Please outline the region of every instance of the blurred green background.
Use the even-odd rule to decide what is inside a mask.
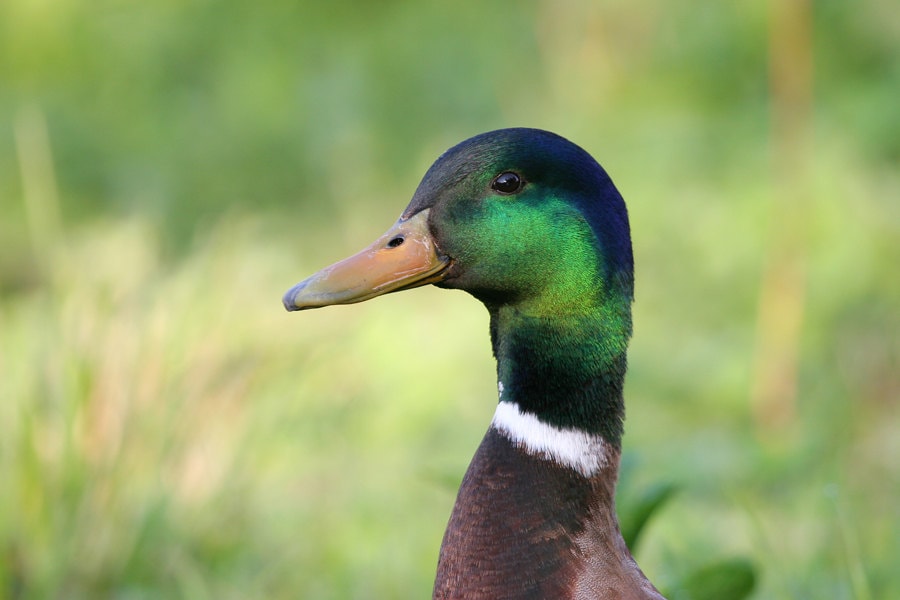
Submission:
[[[484,309],[464,294],[424,288],[356,306],[287,315],[280,294],[311,272],[368,244],[394,221],[429,164],[447,147],[480,131],[509,126],[550,128],[586,148],[606,167],[629,203],[637,265],[635,324],[627,389],[626,457],[620,499],[656,483],[674,483],[680,492],[650,521],[636,558],[661,589],[698,565],[720,557],[747,556],[758,568],[757,598],[900,598],[900,18],[889,0],[708,3],[681,1],[376,2],[109,0],[3,0],[0,11],[0,594],[6,598],[420,598],[429,595],[439,544],[459,480],[493,413],[496,391]]]

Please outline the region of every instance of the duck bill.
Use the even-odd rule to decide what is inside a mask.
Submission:
[[[427,223],[429,208],[406,219],[402,218],[371,245],[355,255],[325,268],[294,286],[283,297],[284,306],[289,311],[317,308],[331,305],[358,303],[388,293],[412,288],[441,281],[450,262],[449,258],[440,254],[430,233]]]

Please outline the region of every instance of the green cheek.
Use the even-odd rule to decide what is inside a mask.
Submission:
[[[522,309],[536,314],[561,311],[583,311],[595,304],[602,286],[599,250],[594,235],[579,213],[566,203],[551,199],[538,205],[506,198],[502,199],[484,199],[478,211],[468,211],[466,223],[456,223],[454,229],[466,234],[453,237],[455,253],[450,253],[465,266],[469,276],[481,288],[512,294],[523,301]]]

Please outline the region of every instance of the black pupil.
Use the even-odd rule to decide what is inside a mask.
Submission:
[[[521,183],[520,177],[516,173],[506,172],[497,176],[494,180],[491,187],[496,191],[506,194],[510,194],[519,190]]]

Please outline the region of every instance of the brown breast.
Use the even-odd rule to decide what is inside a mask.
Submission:
[[[614,510],[614,492],[619,456],[610,457],[608,467],[590,479],[548,460],[528,455],[491,427],[485,436],[464,478],[442,544],[434,590],[435,599],[521,599],[540,598],[569,599],[595,598],[636,599],[661,598],[636,565],[622,540]]]

